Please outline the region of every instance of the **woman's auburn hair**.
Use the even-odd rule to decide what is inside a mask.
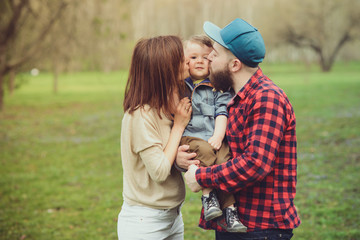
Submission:
[[[156,110],[161,119],[161,110],[169,119],[174,111],[175,105],[175,94],[181,97],[184,87],[183,73],[184,53],[182,42],[180,38],[176,36],[159,36],[153,38],[143,39],[139,40],[134,49],[127,83],[125,90],[124,103],[123,101],[124,112],[128,111],[130,114],[137,109],[147,105]]]

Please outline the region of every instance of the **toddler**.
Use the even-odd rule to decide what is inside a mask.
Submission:
[[[209,62],[207,57],[212,50],[212,42],[207,36],[194,36],[184,43],[185,55],[189,62],[189,69],[190,77],[185,79],[187,96],[192,100],[192,117],[183,134],[180,144],[185,144],[190,146],[189,151],[198,153],[196,159],[200,160],[200,166],[208,166],[225,162],[231,158],[231,154],[228,145],[224,140],[227,121],[227,104],[232,97],[231,92],[225,92],[215,91],[209,79]],[[246,232],[247,228],[239,220],[237,211],[234,205],[235,201],[233,194],[218,191],[208,188],[202,190],[202,202],[204,210],[204,217],[206,221],[212,220],[221,216],[218,220],[218,224],[225,228],[228,232]]]

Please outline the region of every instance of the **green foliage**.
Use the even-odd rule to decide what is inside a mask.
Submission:
[[[122,173],[120,153],[120,136],[122,112],[122,101],[126,78],[126,72],[103,73],[91,72],[60,75],[59,94],[52,94],[52,75],[42,73],[36,77],[26,77],[30,80],[11,96],[7,96],[5,110],[0,116],[0,239],[116,239],[116,220],[122,204]],[[316,67],[291,64],[269,64],[262,67],[265,73],[277,84],[284,89],[293,105],[297,119],[298,151],[298,182],[295,203],[299,210],[302,222],[293,239],[359,239],[360,200],[359,196],[360,146],[360,69],[358,62],[349,64],[336,64],[332,73],[323,73]],[[214,232],[203,230],[197,227],[201,204],[200,194],[187,191],[186,200],[182,210],[185,227],[185,239],[214,239]]]

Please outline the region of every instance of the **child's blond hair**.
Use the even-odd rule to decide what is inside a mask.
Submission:
[[[212,40],[208,37],[204,35],[196,35],[192,36],[187,40],[184,43],[185,48],[186,48],[188,43],[192,42],[193,43],[197,43],[202,46],[206,46],[210,48],[213,48],[213,44]]]

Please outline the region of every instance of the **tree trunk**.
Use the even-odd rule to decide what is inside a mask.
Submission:
[[[58,76],[59,74],[57,69],[55,66],[54,73],[53,88],[53,93],[56,94],[58,93]]]
[[[6,73],[5,72],[6,67],[5,63],[6,55],[6,44],[2,44],[4,43],[0,44],[0,113],[3,109],[4,103],[4,82]]]
[[[59,69],[59,65],[58,60],[54,55],[52,58],[52,64],[53,80],[53,93],[56,94],[58,93],[58,78],[60,70]]]
[[[16,74],[14,69],[13,69],[11,70],[10,70],[9,74],[8,87],[9,95],[12,95],[14,91],[15,85],[15,80]]]
[[[4,91],[3,87],[4,83],[4,76],[2,72],[0,72],[0,113],[3,109],[4,103]]]
[[[322,63],[321,62],[322,71],[325,72],[329,72],[330,71],[332,67],[332,63],[326,62]]]
[[[329,72],[331,69],[334,62],[334,59],[326,59],[321,53],[320,58],[320,62],[321,68],[323,72]]]

